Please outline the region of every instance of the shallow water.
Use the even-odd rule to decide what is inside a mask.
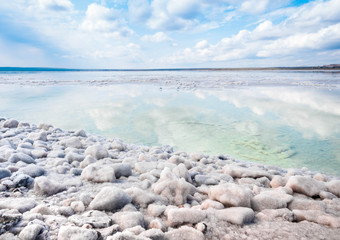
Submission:
[[[0,115],[34,123],[47,122],[64,129],[84,129],[88,132],[114,138],[120,138],[126,142],[147,145],[169,144],[180,150],[191,152],[201,152],[209,154],[229,154],[234,158],[284,167],[306,168],[340,176],[340,72],[292,71],[234,71],[230,72],[214,71],[191,72],[187,71],[156,72],[36,72],[0,73]]]

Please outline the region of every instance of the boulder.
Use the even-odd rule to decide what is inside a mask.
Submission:
[[[306,220],[312,222],[323,225],[327,225],[336,228],[340,228],[340,217],[335,216],[330,214],[328,214],[322,211],[316,210],[293,210],[293,212],[298,222]]]
[[[83,228],[79,227],[71,226],[61,226],[59,231],[58,234],[58,240],[78,240],[82,239],[91,240],[97,240],[99,237],[97,231],[90,229]]]
[[[19,169],[19,171],[34,178],[37,177],[41,176],[45,174],[45,169],[34,164],[31,164],[27,166]]]
[[[248,168],[234,165],[227,165],[222,168],[223,173],[227,174],[233,177],[234,178],[240,178],[247,177],[254,178],[267,177],[267,178],[271,179],[271,175],[267,172],[261,169],[253,167],[252,168]]]
[[[291,203],[289,203],[288,208],[291,210],[296,210],[294,209],[301,210],[314,210],[323,211],[323,213],[326,209],[326,205],[324,202],[312,200],[306,199],[296,198],[295,197]]]
[[[5,128],[17,128],[17,127],[19,123],[17,120],[13,119],[9,119],[7,120],[2,123],[2,127]]]
[[[22,240],[32,240],[37,238],[37,237],[43,229],[43,226],[39,224],[31,224],[29,225],[28,225],[20,232],[19,237]]]
[[[233,224],[240,225],[242,225],[253,222],[255,215],[254,211],[250,208],[242,207],[232,207],[226,209],[220,210],[216,210],[216,212],[215,216],[216,216],[218,220],[221,220],[229,222]]]
[[[204,210],[196,209],[176,208],[175,208],[168,210],[167,215],[168,225],[170,226],[174,226],[181,225],[185,223],[194,224],[203,221],[206,217],[207,214]]]
[[[13,174],[11,178],[13,179],[13,184],[14,182],[15,187],[32,187],[30,186],[34,183],[34,179],[28,175],[24,174],[21,173],[21,172],[17,172]]]
[[[179,227],[181,228],[171,230],[165,233],[165,239],[170,240],[180,240],[178,239],[185,240],[204,240],[205,238],[203,233],[191,227],[185,226]]]
[[[261,193],[252,198],[251,203],[252,209],[256,211],[261,211],[265,209],[274,209],[285,208],[287,207],[287,203],[291,202],[293,200],[293,196],[287,194],[274,191],[265,191]]]
[[[209,191],[209,197],[211,200],[215,200],[221,202],[224,206],[229,207],[245,207],[250,208],[251,206],[251,200],[253,196],[251,191],[248,188],[240,186],[236,184],[232,183],[224,183],[226,184],[221,184],[216,186],[212,186]]]
[[[115,171],[112,165],[105,165],[101,163],[97,162],[92,164],[91,164],[84,168],[81,174],[81,179],[82,179],[98,183],[107,182],[114,182],[116,178],[115,175]]]
[[[116,179],[117,178],[120,178],[121,176],[128,177],[132,175],[132,169],[130,164],[122,163],[116,163],[118,164],[113,164],[112,166],[114,170],[115,174]]]
[[[114,222],[119,225],[122,230],[123,230],[137,226],[139,226],[144,227],[145,223],[144,224],[144,219],[143,215],[139,212],[120,212],[113,214],[112,217],[111,217]]]
[[[309,177],[301,176],[291,176],[288,180],[286,186],[291,188],[294,192],[305,194],[305,195],[310,197],[314,196],[319,195],[320,191],[326,190],[326,187],[324,183],[316,180]]]
[[[340,197],[340,180],[333,180],[331,181],[326,183],[327,190],[337,196]]]
[[[15,209],[22,213],[23,213],[30,210],[36,206],[36,203],[34,199],[28,198],[15,198],[13,199],[0,199],[0,209]]]
[[[130,195],[132,199],[132,203],[133,203],[139,206],[144,207],[148,206],[149,204],[154,202],[157,198],[154,194],[150,192],[136,187],[131,187],[133,188],[126,189],[125,192]]]
[[[30,156],[24,153],[18,152],[19,153],[14,153],[9,157],[8,161],[13,163],[17,163],[17,162],[21,161],[28,164],[35,163],[35,160]]]
[[[5,177],[10,177],[11,176],[11,172],[8,170],[4,168],[0,168],[0,179],[7,178]]]
[[[43,176],[35,178],[34,189],[34,191],[38,194],[46,196],[50,196],[65,190],[65,187],[62,185],[47,177]]]
[[[90,204],[89,207],[91,209],[98,210],[113,211],[119,209],[123,207],[127,204],[131,202],[131,200],[132,200],[130,196],[120,189],[116,187],[105,187],[101,189],[101,190],[96,196]]]
[[[39,141],[37,140],[43,141],[47,141],[47,132],[45,131],[41,131],[39,132],[33,132],[29,134],[28,135],[27,137],[32,140],[35,141]]]
[[[85,151],[85,155],[90,155],[96,159],[98,160],[101,159],[109,157],[109,154],[107,150],[103,146],[99,145],[94,145],[87,147],[87,149]]]
[[[78,137],[72,137],[70,138],[64,139],[60,141],[60,145],[61,145],[67,148],[68,147],[79,149],[81,149],[83,146],[81,142]]]

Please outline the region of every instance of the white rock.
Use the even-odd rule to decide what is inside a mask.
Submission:
[[[161,240],[165,239],[165,234],[159,229],[151,229],[147,230],[139,234],[140,237],[143,237],[154,240]]]
[[[255,214],[253,210],[249,208],[241,207],[232,207],[230,208],[229,208],[221,210],[216,210],[216,215],[215,215],[219,220],[223,220],[237,225],[242,225],[253,222],[254,218],[255,218]]]
[[[38,194],[48,196],[53,195],[57,193],[65,190],[65,187],[62,185],[44,176],[39,177],[35,178],[34,189],[34,191]]]
[[[68,161],[70,163],[74,162],[74,161],[78,162],[82,162],[85,158],[85,156],[84,155],[73,152],[68,152],[70,153],[67,153],[65,157]]]
[[[286,186],[289,187],[295,192],[301,193],[311,197],[314,196],[319,195],[320,191],[322,191],[326,190],[326,187],[324,183],[313,179],[309,177],[301,176],[291,176],[288,180]]]
[[[227,165],[222,169],[223,173],[224,173],[228,174],[233,177],[240,178],[246,177],[255,178],[266,177],[270,179],[271,179],[271,175],[267,172],[261,169],[253,167],[251,168],[247,168],[234,165]]]
[[[163,214],[166,208],[166,206],[165,205],[151,204],[149,206],[148,204],[147,213],[150,215],[154,217],[157,217]]]
[[[184,178],[187,182],[192,183],[191,175],[189,173],[187,169],[183,163],[180,163],[179,165],[172,169],[172,171],[176,176],[180,178]]]
[[[144,219],[143,215],[139,212],[119,212],[112,215],[112,220],[120,226],[122,230],[129,228],[136,227],[134,226],[139,226],[144,227]]]
[[[148,162],[142,161],[144,162],[139,162],[135,163],[134,167],[136,172],[142,173],[146,173],[151,171],[152,170],[157,168],[158,163],[156,162]]]
[[[61,145],[67,148],[67,147],[78,148],[76,149],[81,149],[83,146],[81,142],[78,137],[72,137],[70,138],[64,139],[60,141],[60,145]]]
[[[42,158],[47,157],[47,153],[48,154],[45,150],[41,149],[35,149],[31,151],[31,155],[36,158]]]
[[[70,206],[71,206],[71,208],[75,211],[73,212],[80,213],[81,213],[85,211],[85,206],[83,202],[81,201],[75,201],[73,202],[72,202]]]
[[[116,163],[118,164],[113,164],[112,167],[114,168],[115,176],[116,178],[120,178],[121,176],[128,177],[132,175],[132,169],[130,164],[122,163]]]
[[[319,224],[323,225],[327,225],[336,228],[340,228],[340,217],[335,216],[330,214],[328,214],[322,211],[316,210],[293,210],[293,212],[298,222],[305,220]]]
[[[203,233],[191,227],[184,226],[180,227],[181,228],[171,230],[165,233],[165,239],[170,240],[180,240],[178,239],[185,240],[204,240],[205,238]]]
[[[8,170],[4,168],[0,168],[0,179],[7,178],[5,177],[10,177],[11,176],[11,172]]]
[[[327,190],[337,196],[340,197],[340,180],[333,180],[331,181],[326,183]]]
[[[222,203],[224,206],[229,207],[245,207],[250,208],[251,206],[252,193],[248,188],[240,186],[236,184],[230,183],[224,183],[226,184],[221,184],[216,186],[212,186],[210,189],[209,194],[209,198],[212,200],[216,200]]]
[[[283,187],[285,186],[287,182],[287,178],[283,177],[279,175],[274,175],[270,183],[271,187],[274,188]]]
[[[41,176],[45,174],[45,169],[34,164],[31,164],[27,166],[19,169],[19,171],[30,176],[34,178],[37,177]]]
[[[77,226],[82,226],[88,224],[95,228],[104,228],[108,227],[112,225],[112,219],[106,215],[104,216],[87,216],[73,215],[68,218],[68,222],[69,221],[73,223]]]
[[[45,131],[42,131],[38,132],[33,132],[29,134],[28,135],[27,137],[32,140],[36,141],[40,140],[41,141],[47,141],[47,132]]]
[[[98,183],[107,182],[114,182],[116,178],[114,168],[110,165],[105,165],[101,163],[97,162],[99,163],[95,163],[91,164],[84,168],[81,174],[81,179],[82,179]]]
[[[30,210],[36,206],[36,203],[34,199],[28,198],[16,198],[12,199],[0,199],[0,209],[15,209],[22,213]]]
[[[209,208],[220,209],[224,209],[224,205],[221,203],[217,201],[214,201],[210,199],[207,199],[203,201],[201,205],[201,209],[205,210]]]
[[[113,211],[119,209],[123,207],[127,204],[131,202],[131,197],[125,193],[125,192],[120,189],[116,187],[105,187],[101,189],[101,190],[96,196],[90,204],[89,207],[90,209],[99,210]]]
[[[100,145],[95,145],[87,147],[86,152],[85,150],[85,155],[90,155],[96,159],[98,160],[100,159],[107,158],[109,155],[108,151],[102,146]]]
[[[8,161],[13,163],[17,163],[17,162],[21,161],[28,164],[33,163],[35,163],[35,160],[30,156],[26,154],[20,152],[18,153],[14,153],[9,157]]]
[[[99,236],[98,237],[98,233],[95,230],[83,228],[72,226],[61,226],[59,231],[58,234],[58,240],[86,240],[97,240]]]
[[[82,201],[85,206],[88,206],[92,200],[92,198],[90,194],[88,193],[81,193],[79,197],[80,201]]]
[[[19,123],[17,120],[13,119],[9,119],[7,120],[2,123],[2,127],[5,128],[17,128],[17,127]]]
[[[167,218],[169,226],[174,226],[181,225],[184,223],[194,224],[203,221],[206,217],[207,213],[203,210],[197,209],[175,208],[172,208],[174,209],[170,209],[167,213]]]
[[[295,197],[291,203],[289,203],[288,208],[291,210],[297,209],[300,210],[314,210],[325,211],[326,209],[326,205],[324,202],[298,198]]]
[[[287,202],[284,195],[282,198],[281,195],[270,194],[272,193],[270,192],[264,192],[257,195],[251,200],[251,205],[253,210],[254,209],[256,211],[261,211],[265,209],[271,209],[286,208],[287,206]],[[285,194],[283,194],[290,198],[290,201],[294,199],[293,198],[291,195]]]
[[[82,130],[77,130],[74,134],[75,136],[82,137],[87,137],[86,132],[85,131],[81,129]]]
[[[132,203],[133,203],[142,207],[145,207],[156,200],[156,198],[155,194],[152,193],[142,189],[135,187],[131,187],[133,188],[126,189],[125,192],[130,195],[132,199]]]
[[[20,232],[19,237],[22,240],[32,240],[36,239],[36,238],[43,229],[43,226],[38,224],[30,224],[32,225],[28,225]]]
[[[82,168],[84,168],[91,164],[96,162],[97,160],[93,157],[91,155],[87,155],[84,160],[80,163],[79,167]]]

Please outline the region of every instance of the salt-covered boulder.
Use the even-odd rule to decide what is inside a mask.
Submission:
[[[287,200],[289,202],[293,200],[293,196],[286,194],[276,194],[271,191],[267,191],[269,192],[263,192],[259,194],[252,198],[251,203],[251,207],[256,211],[261,211],[265,209],[271,209],[286,208],[287,206]]]
[[[79,200],[82,201],[85,206],[88,206],[92,200],[92,198],[90,194],[85,192],[86,193],[81,193],[79,197]]]
[[[75,211],[73,212],[80,213],[81,213],[85,211],[85,206],[83,202],[81,201],[73,201],[70,206],[71,206],[71,208]]]
[[[101,163],[97,162],[92,164],[91,164],[84,168],[81,174],[82,179],[98,183],[107,182],[114,182],[116,178],[114,168],[110,165],[105,165]]]
[[[218,181],[214,178],[207,175],[197,174],[199,175],[195,175],[194,179],[197,184],[200,185],[217,185],[218,183]]]
[[[85,157],[84,155],[73,152],[68,152],[70,153],[67,153],[65,157],[68,161],[70,163],[74,162],[74,161],[78,162],[82,162],[83,161]]]
[[[81,149],[83,147],[82,143],[78,137],[70,137],[72,138],[67,138],[60,141],[60,145],[61,145],[67,148],[68,147],[76,148],[77,149]]]
[[[145,224],[143,215],[139,212],[118,212],[114,214],[111,217],[114,222],[120,226],[120,228],[124,230],[130,228],[137,226],[145,227],[144,226]]]
[[[30,176],[30,177],[34,177],[33,178],[41,176],[45,174],[45,169],[41,167],[34,164],[30,164],[27,166],[19,169],[19,171]]]
[[[52,128],[54,127],[50,124],[44,123],[39,123],[37,127],[37,128],[42,129],[47,131],[51,128]]]
[[[340,197],[340,180],[333,180],[331,181],[326,183],[327,190],[337,196]]]
[[[8,161],[12,163],[16,163],[20,161],[21,161],[28,164],[35,163],[35,160],[30,156],[24,153],[20,152],[16,153],[14,153],[9,157]]]
[[[201,205],[201,209],[205,210],[209,208],[220,209],[224,209],[224,205],[221,203],[220,202],[209,199],[207,199],[203,201]]]
[[[293,212],[298,222],[306,220],[312,222],[323,225],[327,225],[336,228],[340,228],[340,217],[325,213],[325,212],[318,210],[293,210]]]
[[[154,217],[157,217],[164,213],[164,212],[166,208],[166,206],[165,205],[151,204],[149,206],[148,204],[147,213],[150,215]]]
[[[20,172],[15,172],[11,177],[16,188],[17,187],[27,187],[27,188],[31,187],[34,182],[34,179],[28,175]]]
[[[28,198],[17,198],[13,199],[0,199],[0,209],[15,209],[22,213],[30,210],[36,206],[36,203],[34,199]]]
[[[235,178],[241,178],[246,177],[255,178],[266,177],[270,179],[271,179],[271,175],[268,172],[258,168],[252,167],[253,168],[249,168],[233,165],[227,165],[222,168],[223,173],[229,174],[231,176]]]
[[[21,231],[19,235],[18,235],[21,240],[29,240],[36,239],[37,237],[43,229],[43,226],[39,224],[32,224],[28,225]]]
[[[148,239],[157,240],[161,240],[165,239],[165,234],[159,229],[151,229],[147,230],[143,232],[138,235],[139,237],[143,237]]]
[[[262,221],[272,221],[276,219],[281,219],[287,221],[292,222],[296,220],[294,215],[293,212],[286,208],[281,208],[283,209],[266,209],[261,211],[260,213],[256,214],[256,218]]]
[[[126,189],[125,192],[126,193],[131,196],[132,200],[132,204],[133,203],[142,207],[145,207],[151,203],[153,203],[157,198],[154,194],[150,192],[136,187],[131,187],[133,188]]]
[[[58,234],[58,240],[78,240],[82,239],[91,240],[97,240],[99,237],[97,231],[90,229],[83,228],[79,227],[71,226],[61,226],[59,231]]]
[[[180,178],[184,178],[187,182],[192,183],[191,175],[189,173],[186,167],[183,163],[180,163],[179,165],[172,169],[172,171],[176,176]]]
[[[283,187],[285,186],[287,182],[287,178],[283,177],[279,175],[274,175],[270,183],[270,186],[273,188]]]
[[[141,173],[146,173],[151,171],[152,170],[157,168],[158,163],[156,162],[148,162],[142,161],[144,162],[139,162],[135,163],[134,167],[136,172],[143,174]]]
[[[11,172],[8,170],[4,168],[0,168],[0,179],[7,178],[5,177],[10,177],[11,176]]]
[[[242,225],[253,222],[255,215],[254,211],[250,208],[242,207],[232,207],[226,209],[220,210],[216,210],[216,212],[215,216],[216,216],[218,220],[222,220],[238,225]]]
[[[47,132],[45,131],[41,131],[39,132],[33,132],[29,134],[28,133],[28,137],[27,135],[28,139],[30,139],[34,141],[39,141],[37,140],[43,141],[47,141]]]
[[[108,227],[112,225],[112,219],[104,213],[105,216],[88,216],[74,215],[69,217],[68,220],[69,221],[80,227],[86,224],[88,224],[94,227],[95,228],[104,228]]]
[[[295,197],[292,201],[292,202],[288,204],[288,208],[291,210],[296,210],[294,209],[301,210],[314,210],[325,211],[326,209],[326,205],[324,202],[320,201],[316,201],[308,199],[303,199]]]
[[[221,202],[224,206],[229,207],[245,207],[250,208],[251,206],[251,200],[253,196],[251,191],[248,188],[240,186],[236,184],[232,183],[224,183],[226,184],[221,184],[216,186],[212,186],[209,191],[209,197],[211,200],[215,200]]]
[[[295,192],[301,193],[306,195],[310,197],[314,196],[319,195],[320,191],[326,190],[326,187],[324,183],[313,179],[309,177],[301,176],[291,176],[288,180],[286,186],[289,187]]]
[[[207,214],[204,210],[196,209],[176,208],[171,208],[167,213],[168,226],[176,226],[181,225],[185,223],[194,224],[202,221],[206,218]]]
[[[86,132],[84,130],[80,129],[80,130],[75,131],[74,136],[83,137],[87,137]]]
[[[185,226],[179,227],[181,228],[171,230],[165,233],[165,239],[170,240],[179,240],[177,239],[186,240],[204,240],[205,238],[203,233],[191,227]]]
[[[90,209],[99,210],[113,211],[119,209],[123,207],[127,204],[131,202],[131,200],[132,200],[130,196],[120,189],[116,187],[105,187],[101,189],[101,190],[96,196],[90,204],[89,207]]]
[[[33,156],[35,158],[42,158],[47,157],[47,153],[48,154],[45,150],[41,149],[35,149],[31,151],[31,156]]]
[[[17,127],[19,123],[17,120],[13,119],[9,119],[7,120],[2,123],[2,127],[5,128],[17,128]]]
[[[90,155],[96,159],[98,160],[101,159],[109,157],[109,154],[106,148],[105,148],[101,145],[94,145],[87,147],[87,149],[85,151],[85,155]]]
[[[42,195],[49,196],[53,195],[57,193],[65,190],[65,188],[64,186],[49,178],[44,176],[39,177],[35,178],[34,187],[34,191],[38,194]]]
[[[114,170],[115,174],[116,179],[117,178],[120,178],[121,176],[128,177],[132,175],[132,169],[130,164],[122,163],[116,163],[118,164],[113,164],[112,166]]]
[[[190,194],[192,195],[197,191],[195,187],[183,179],[182,177],[180,180],[177,176],[173,174],[169,168],[165,168],[162,172],[160,178],[156,183],[152,185],[152,189],[155,193],[160,195],[168,199],[169,203],[177,205],[180,205],[186,203],[187,199],[187,198]]]

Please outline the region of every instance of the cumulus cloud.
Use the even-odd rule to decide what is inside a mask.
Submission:
[[[129,0],[128,2],[128,6],[129,16],[132,21],[136,22],[140,22],[144,23],[151,15],[151,10],[150,5],[148,0]]]
[[[240,10],[248,13],[255,14],[264,12],[268,6],[269,0],[248,0],[244,2],[243,2],[240,8]]]
[[[39,0],[39,5],[41,8],[56,11],[67,11],[72,10],[74,5],[68,0]]]
[[[173,40],[169,37],[163,32],[158,32],[152,35],[145,35],[140,39],[143,41],[153,42],[157,43],[170,41]]]
[[[124,37],[132,35],[133,31],[128,27],[124,19],[120,17],[121,15],[119,11],[115,9],[102,6],[95,3],[93,3],[88,6],[85,18],[81,25],[81,29],[85,31],[102,33],[106,36],[120,37]]]

